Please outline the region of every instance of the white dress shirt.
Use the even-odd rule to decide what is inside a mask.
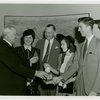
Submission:
[[[46,52],[49,41],[46,39],[45,41],[43,54],[42,61],[44,57]],[[50,40],[50,48],[49,52],[50,52],[54,39],[54,38]]]
[[[30,46],[24,45],[25,51],[27,49],[31,51],[32,47]]]
[[[87,47],[88,47],[91,41],[94,36],[95,35],[91,35],[87,40],[88,40]]]

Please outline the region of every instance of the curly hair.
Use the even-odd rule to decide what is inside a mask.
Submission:
[[[24,31],[23,34],[22,38],[21,39],[21,45],[25,44],[24,43],[24,39],[26,35],[27,36],[32,35],[33,41],[34,43],[35,38],[35,34],[34,30],[30,29],[28,29]]]

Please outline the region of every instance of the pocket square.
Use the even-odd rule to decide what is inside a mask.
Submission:
[[[55,48],[56,49],[58,49],[57,45]]]
[[[89,54],[94,54],[91,52],[89,52]]]

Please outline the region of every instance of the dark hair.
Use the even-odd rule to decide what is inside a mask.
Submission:
[[[47,24],[49,25],[46,25],[46,27],[52,27],[55,32],[56,30],[56,29],[55,25],[51,24]]]
[[[82,22],[87,25],[91,27],[92,30],[93,28],[93,26],[95,22],[93,18],[89,17],[81,17],[83,18],[80,18],[79,17],[78,22]]]
[[[56,36],[56,40],[60,43],[61,41],[65,36],[62,34],[58,33]]]
[[[30,29],[28,29],[24,31],[23,34],[23,35],[21,39],[21,45],[25,44],[24,43],[24,37],[27,36],[32,35],[33,41],[34,43],[35,38],[35,34],[34,30]]]
[[[70,52],[75,52],[76,51],[75,40],[71,37],[73,36],[68,36],[64,37],[61,41],[64,40],[65,40],[65,41],[67,45],[68,50],[70,50]]]

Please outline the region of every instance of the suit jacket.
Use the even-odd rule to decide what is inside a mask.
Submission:
[[[34,72],[35,74],[34,70],[31,69],[23,65],[23,62],[22,64],[21,60],[16,54],[14,50],[8,43],[3,40],[0,43],[0,95],[24,95],[26,91],[26,77],[33,78],[34,76]]]
[[[80,60],[79,65],[79,70],[78,75],[76,80],[77,86],[77,92],[78,94],[76,95],[89,95],[90,92],[93,91],[97,93],[100,93],[100,40],[95,37],[93,37],[89,45],[85,54],[84,58],[83,59],[83,54],[84,44],[85,46],[84,42],[83,45],[81,49],[81,53],[79,54],[81,54],[79,60],[80,58],[79,62]]]
[[[73,53],[66,66],[65,71],[65,72],[61,74],[61,77],[66,81],[76,73],[78,69],[78,64],[77,53],[75,53],[77,52]],[[62,52],[59,56],[58,63],[59,61],[58,70],[60,70],[61,66]]]
[[[58,58],[60,50],[60,45],[56,39],[54,39],[51,49],[49,58],[48,62],[51,66],[52,67],[56,69],[57,69],[58,65]],[[40,70],[43,70],[42,61],[43,54],[44,50],[45,39],[42,39],[38,41],[36,45],[36,49],[37,47],[40,51],[40,67],[41,65]]]

